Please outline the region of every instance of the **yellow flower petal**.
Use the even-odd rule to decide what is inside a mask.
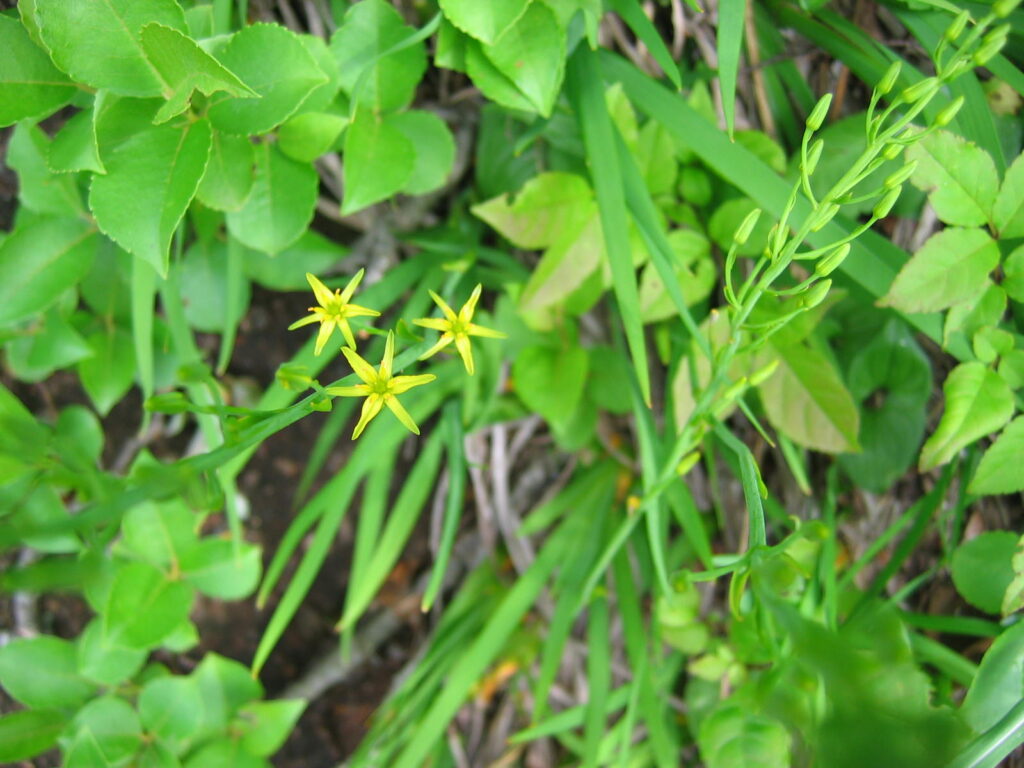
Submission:
[[[353,350],[347,347],[343,347],[342,352],[358,377],[363,380],[366,384],[372,385],[377,381],[378,375],[375,369]]]
[[[374,394],[370,394],[367,398],[363,405],[360,419],[353,432],[352,439],[357,439],[371,420],[379,413],[383,405],[383,399],[380,395]]]
[[[455,338],[455,343],[459,353],[462,358],[468,374],[473,376],[474,372],[474,366],[471,343],[468,336],[460,335]]]
[[[393,331],[389,331],[387,336],[384,354],[380,365],[379,372],[380,378],[386,380],[391,378],[393,364],[394,350],[394,335]]]
[[[356,347],[356,343],[350,327],[347,321],[343,316],[337,322],[348,347],[355,349]]]
[[[321,322],[322,318],[314,313],[304,317],[288,326],[288,330],[294,330],[307,325],[317,322]]]
[[[334,294],[316,277],[311,273],[307,272],[305,277],[313,290],[319,304],[323,307],[327,307],[334,298]]]
[[[342,309],[342,315],[349,317],[368,316],[375,317],[380,316],[380,312],[372,309],[353,304],[346,304]]]
[[[424,318],[413,320],[413,323],[418,326],[443,332],[448,330],[452,324],[448,320],[439,318]]]
[[[446,347],[454,341],[454,336],[450,333],[444,333],[433,347],[428,350],[419,357],[420,361],[427,359]]]
[[[391,396],[385,398],[385,402],[387,406],[395,415],[404,426],[416,435],[420,434],[418,427],[409,414],[395,397]]]
[[[472,319],[476,305],[480,297],[482,290],[482,285],[478,284],[475,288],[470,297],[460,310],[458,318],[464,322],[468,322]]]
[[[507,334],[503,332],[491,329],[471,323],[467,327],[467,333],[472,336],[502,339],[507,338]]]
[[[315,348],[315,356],[320,355],[324,347],[333,333],[336,324],[334,320],[328,319],[324,319],[318,333]]]
[[[429,383],[435,380],[436,376],[432,374],[420,374],[422,375],[400,376],[394,377],[391,381],[392,386],[391,391],[396,395],[404,393],[414,387]]]
[[[349,282],[341,293],[340,296],[342,303],[346,303],[350,300],[364,275],[365,269],[360,269]]]
[[[428,290],[429,294],[435,302],[441,309],[443,313],[448,320],[453,322],[457,320],[457,315],[445,301],[437,294],[433,290]]]
[[[365,384],[358,384],[360,385],[328,387],[324,389],[327,393],[335,396],[352,397],[358,396],[359,397],[367,396],[371,393],[369,386]]]

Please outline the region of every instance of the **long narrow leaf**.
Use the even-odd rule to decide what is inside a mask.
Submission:
[[[720,0],[718,7],[717,46],[718,71],[722,100],[722,106],[726,122],[727,133],[731,139],[734,131],[735,115],[736,85],[741,51],[747,0]]]

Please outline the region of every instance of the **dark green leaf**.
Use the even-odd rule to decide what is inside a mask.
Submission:
[[[1018,535],[1008,531],[990,531],[982,533],[957,547],[953,554],[951,570],[953,581],[958,592],[972,605],[990,614],[999,615],[1004,594],[1014,575],[1011,559],[1016,549]]]

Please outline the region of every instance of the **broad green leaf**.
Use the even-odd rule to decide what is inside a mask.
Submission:
[[[68,730],[74,736],[64,764],[68,768],[97,768],[122,764],[138,750],[142,743],[143,736],[140,722],[134,708],[124,700],[113,695],[109,695],[90,702],[76,713]]]
[[[758,388],[769,420],[773,426],[799,445],[825,452],[838,453],[858,451],[859,415],[854,400],[835,369],[826,356],[812,346],[802,344],[773,347],[780,360],[779,369]],[[767,364],[771,358],[766,354],[762,363]]]
[[[53,138],[49,150],[48,165],[55,172],[91,171],[104,174],[105,170],[100,159],[97,143],[93,108],[87,108],[73,115],[61,128]]]
[[[739,704],[730,702],[719,708],[701,723],[698,737],[702,756],[709,768],[784,768],[790,765],[790,735],[781,723],[763,715],[752,714]]]
[[[172,750],[161,742],[155,741],[144,744],[136,757],[135,768],[181,768],[181,762]],[[212,9],[210,5],[197,6],[191,10]]]
[[[471,208],[472,213],[485,221],[515,245],[522,248],[535,249],[544,248],[561,239],[565,230],[578,229],[593,216],[595,209],[593,192],[585,179],[578,175],[561,172],[546,172],[538,175],[529,180],[511,201],[508,194],[477,204]]]
[[[486,98],[506,108],[526,112],[533,112],[536,108],[532,103],[506,75],[494,65],[484,52],[482,43],[472,38],[465,38],[465,69],[472,81]]]
[[[306,230],[294,243],[274,257],[260,252],[246,253],[243,264],[247,276],[252,280],[268,288],[279,291],[297,291],[309,289],[304,273],[323,274],[344,258],[348,252],[345,248],[312,230]]]
[[[194,677],[161,677],[149,681],[143,686],[138,699],[138,710],[142,725],[146,731],[177,751],[182,751],[199,732],[202,725],[203,711],[203,700],[199,684]]]
[[[5,522],[16,530],[23,527],[31,531],[59,525],[68,521],[69,515],[61,498],[53,486],[41,484],[27,494],[22,490],[13,494],[17,501],[17,509],[6,518]],[[71,531],[57,531],[52,533],[43,533],[24,535],[20,537],[23,544],[40,552],[62,554],[79,552],[82,548],[81,540]],[[5,499],[0,495],[0,503],[6,503],[14,507],[14,499]]]
[[[950,372],[944,383],[945,409],[937,429],[924,445],[919,462],[919,470],[925,471],[946,463],[950,460],[964,447],[981,437],[1001,429],[1010,419],[1014,411],[1013,395],[1006,383],[998,374],[979,362],[967,362],[959,365]]]
[[[649,120],[639,132],[636,153],[637,162],[642,172],[648,190],[652,196],[670,195],[675,186],[679,168],[675,158],[675,144],[667,130],[657,121]]]
[[[988,274],[999,264],[999,247],[984,230],[949,227],[932,236],[901,269],[886,295],[879,300],[879,306],[890,306],[908,313],[932,312],[942,310],[981,294],[988,283]]]
[[[405,136],[414,147],[416,158],[412,173],[402,189],[403,194],[421,195],[441,187],[446,181],[454,163],[456,146],[450,130],[445,122],[434,113],[420,110],[410,110],[405,112],[389,116],[387,121]]]
[[[947,347],[953,334],[960,330],[969,338],[982,327],[997,324],[1004,314],[1007,304],[1007,295],[1003,287],[988,280],[985,287],[968,300],[952,306],[947,313],[943,329],[943,345]]]
[[[121,526],[122,538],[118,547],[133,556],[139,558],[154,566],[163,567],[178,563],[181,553],[194,546],[197,541],[196,527],[198,522],[196,516],[182,500],[170,500],[160,503],[146,501],[131,508],[124,516]]]
[[[141,649],[156,647],[189,613],[193,599],[193,589],[183,582],[169,580],[165,574],[151,565],[139,562],[122,565],[118,568],[108,596],[103,614],[105,633],[110,643]]]
[[[746,217],[758,206],[750,198],[733,198],[722,203],[712,214],[708,222],[708,236],[724,251],[728,251],[732,244],[735,233]],[[760,255],[767,244],[772,224],[771,217],[761,215],[745,243],[737,247],[737,253],[742,256],[753,256]]]
[[[1010,531],[988,531],[960,544],[954,552],[951,561],[951,572],[955,588],[965,600],[976,608],[991,614],[999,615],[1004,594],[1014,575],[1011,559],[1016,549],[1018,536]]]
[[[300,40],[317,63],[320,71],[326,80],[315,88],[303,101],[298,112],[325,112],[337,107],[335,100],[339,93],[341,85],[337,62],[329,47],[328,42],[321,38],[311,35],[301,35]]]
[[[555,16],[547,6],[540,2],[533,2],[522,15],[491,44],[483,46],[483,53],[491,62],[529,101],[535,110],[544,116],[550,116],[564,77],[565,47],[565,35],[560,31]]]
[[[78,363],[77,370],[83,386],[100,414],[105,416],[114,405],[121,399],[135,380],[136,364],[133,343],[129,332],[117,326],[111,326],[87,336],[86,341],[93,353]]]
[[[277,254],[297,240],[307,228],[314,214],[318,189],[318,175],[310,165],[296,162],[286,157],[275,147],[267,143],[255,147],[256,170],[252,188],[244,205],[238,211],[229,211],[226,216],[228,230],[234,238],[248,247],[271,254]]]
[[[515,391],[527,406],[553,424],[560,425],[571,419],[584,389],[589,363],[588,351],[575,345],[564,349],[545,346],[531,346],[522,351],[513,363],[513,376]]]
[[[104,632],[101,618],[94,618],[77,640],[77,668],[81,676],[100,685],[115,686],[120,684],[137,674],[146,660],[147,654],[145,650],[127,648],[110,643]]]
[[[96,687],[81,677],[77,670],[75,646],[71,642],[52,636],[41,635],[28,639],[18,639],[0,648],[0,683],[10,696],[29,707],[38,708],[71,708],[79,705],[96,691]]]
[[[227,539],[215,538],[205,538],[182,553],[179,562],[182,578],[204,594],[224,600],[236,600],[247,596],[253,592],[257,585],[261,574],[261,555],[259,547],[243,542],[238,545]]]
[[[242,747],[252,755],[269,756],[278,750],[288,737],[306,706],[307,702],[303,700],[277,700],[271,701],[250,703],[241,708],[238,713],[237,726],[242,735],[241,740]]]
[[[205,205],[216,210],[225,211],[237,211],[244,205],[252,189],[254,173],[253,171],[254,149],[248,138],[213,131],[209,161],[196,193],[196,198]]]
[[[1024,417],[1018,417],[1008,424],[995,442],[986,450],[969,486],[969,493],[982,495],[1015,493],[1024,489],[1024,473],[1021,466],[1021,459],[1024,455]]]
[[[103,427],[93,412],[83,405],[72,405],[63,409],[59,415],[55,427],[56,450],[60,459],[68,469],[74,472],[83,472],[97,467],[100,459],[104,441]]]
[[[961,708],[962,715],[967,724],[978,733],[983,733],[993,727],[1015,706],[1024,698],[1024,622],[1019,622],[1003,632],[986,651],[973,682],[968,691]]]
[[[56,745],[58,737],[66,725],[65,715],[57,710],[33,709],[13,712],[0,717],[0,760],[12,764],[28,759],[48,750]]]
[[[186,26],[183,11],[175,0],[112,0],[81,2],[68,2],[64,0],[35,0],[36,15],[41,35],[57,66],[76,80],[98,89],[106,89],[116,94],[139,97],[155,96],[161,93],[162,87],[159,78],[147,60],[140,40],[141,28],[148,23],[158,23],[185,32]]]
[[[184,768],[222,768],[227,765],[233,768],[271,768],[271,764],[261,757],[247,753],[237,739],[220,738],[205,745],[189,757],[184,764]]]
[[[687,305],[692,306],[708,297],[717,279],[715,264],[711,259],[710,244],[706,237],[692,230],[677,229],[666,235],[675,257],[671,265],[676,276]],[[655,322],[676,316],[678,312],[661,279],[653,262],[648,262],[642,273],[639,287],[642,316],[645,323]]]
[[[345,15],[340,26],[331,39],[330,48],[337,62],[341,86],[354,102],[378,112],[385,112],[402,108],[411,102],[420,79],[426,68],[426,56],[423,42],[418,42],[382,56],[386,52],[403,42],[414,30],[404,24],[402,17],[393,5],[383,0],[364,0],[351,6]]]
[[[50,141],[37,126],[21,123],[15,129],[8,146],[7,163],[18,175],[18,201],[24,208],[40,213],[76,217],[83,213],[82,201],[75,177],[69,175],[52,173],[46,160],[50,150]]]
[[[209,652],[193,673],[201,689],[203,705],[203,723],[204,733],[220,733],[235,715],[239,708],[263,696],[263,689],[259,682],[252,677],[248,668],[236,661]]]
[[[58,308],[54,307],[45,314],[39,323],[32,326],[27,333],[12,340],[7,346],[7,362],[15,376],[24,381],[31,382],[40,381],[58,369],[67,367],[93,354],[92,349],[81,335],[63,318]]]
[[[493,0],[489,2],[478,2],[478,0],[440,0],[439,4],[445,16],[453,25],[469,35],[485,43],[493,43],[513,24],[524,14],[530,4],[530,0]]]
[[[416,166],[416,152],[414,146],[400,129],[391,123],[387,118],[376,115],[369,109],[363,108],[357,110],[354,118],[346,131],[344,153],[344,197],[342,203],[342,214],[350,214],[397,193],[412,179],[412,173]]]
[[[0,49],[4,52],[0,59],[0,127],[10,125],[22,119],[45,117],[58,109],[71,100],[77,89],[64,73],[54,66],[46,52],[34,43],[25,28],[17,19],[0,14]]]
[[[141,44],[149,62],[157,74],[163,86],[162,96],[167,100],[154,117],[154,123],[162,123],[186,110],[196,89],[208,97],[219,90],[233,96],[252,98],[259,96],[190,38],[176,29],[157,23],[151,23],[141,29]]]
[[[228,244],[218,240],[213,242],[196,242],[188,249],[182,262],[180,274],[182,293],[190,299],[185,307],[185,316],[191,326],[199,332],[224,333],[228,328],[238,324],[248,309],[251,293],[249,283],[243,274],[232,275],[228,268]],[[229,293],[231,280],[237,281],[234,287],[238,300],[234,307],[228,308],[225,298]]]
[[[1024,303],[1024,246],[1018,246],[1006,259],[1003,264],[1004,277],[1001,286],[1008,296],[1016,301]]]
[[[292,115],[316,87],[326,82],[326,78],[298,35],[279,25],[259,23],[244,27],[234,34],[226,46],[217,53],[218,60],[255,92],[259,94],[259,98],[240,97],[215,99],[208,112],[211,123],[219,131],[236,134],[260,134],[268,132]]]
[[[999,362],[998,367],[998,374],[1006,381],[1010,388],[1015,390],[1024,388],[1024,350],[1015,350],[1004,356]]]
[[[164,124],[124,135],[124,131],[141,117],[135,105],[122,101],[100,116],[97,127],[100,156],[108,173],[93,176],[89,197],[89,205],[101,230],[126,250],[150,263],[160,275],[166,275],[171,238],[194,195],[205,170],[211,143],[210,124],[204,119],[178,126]]]
[[[497,104],[485,104],[481,110],[476,138],[474,165],[476,187],[481,197],[489,199],[507,192],[512,193],[521,188],[536,175],[536,152],[516,152],[516,145],[527,129]]]
[[[278,130],[278,146],[285,155],[299,162],[311,162],[332,149],[348,123],[347,118],[324,112],[303,112],[287,120]]]
[[[907,150],[907,160],[917,160],[918,165],[911,179],[913,184],[929,192],[929,199],[939,218],[947,224],[961,226],[983,225],[991,219],[999,185],[998,177],[994,162],[983,149],[948,131],[942,130],[925,137]]]
[[[58,300],[63,292],[77,283],[90,270],[97,247],[95,231],[85,222],[79,219],[38,217],[17,228],[0,243],[0,327],[42,312]]]
[[[1021,154],[1008,168],[994,203],[992,219],[1000,238],[1012,238],[1024,236],[1024,154]]]

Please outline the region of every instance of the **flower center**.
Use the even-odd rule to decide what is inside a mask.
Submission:
[[[390,378],[385,379],[383,378],[378,378],[371,386],[372,393],[382,396],[386,396],[391,394],[393,386]]]

